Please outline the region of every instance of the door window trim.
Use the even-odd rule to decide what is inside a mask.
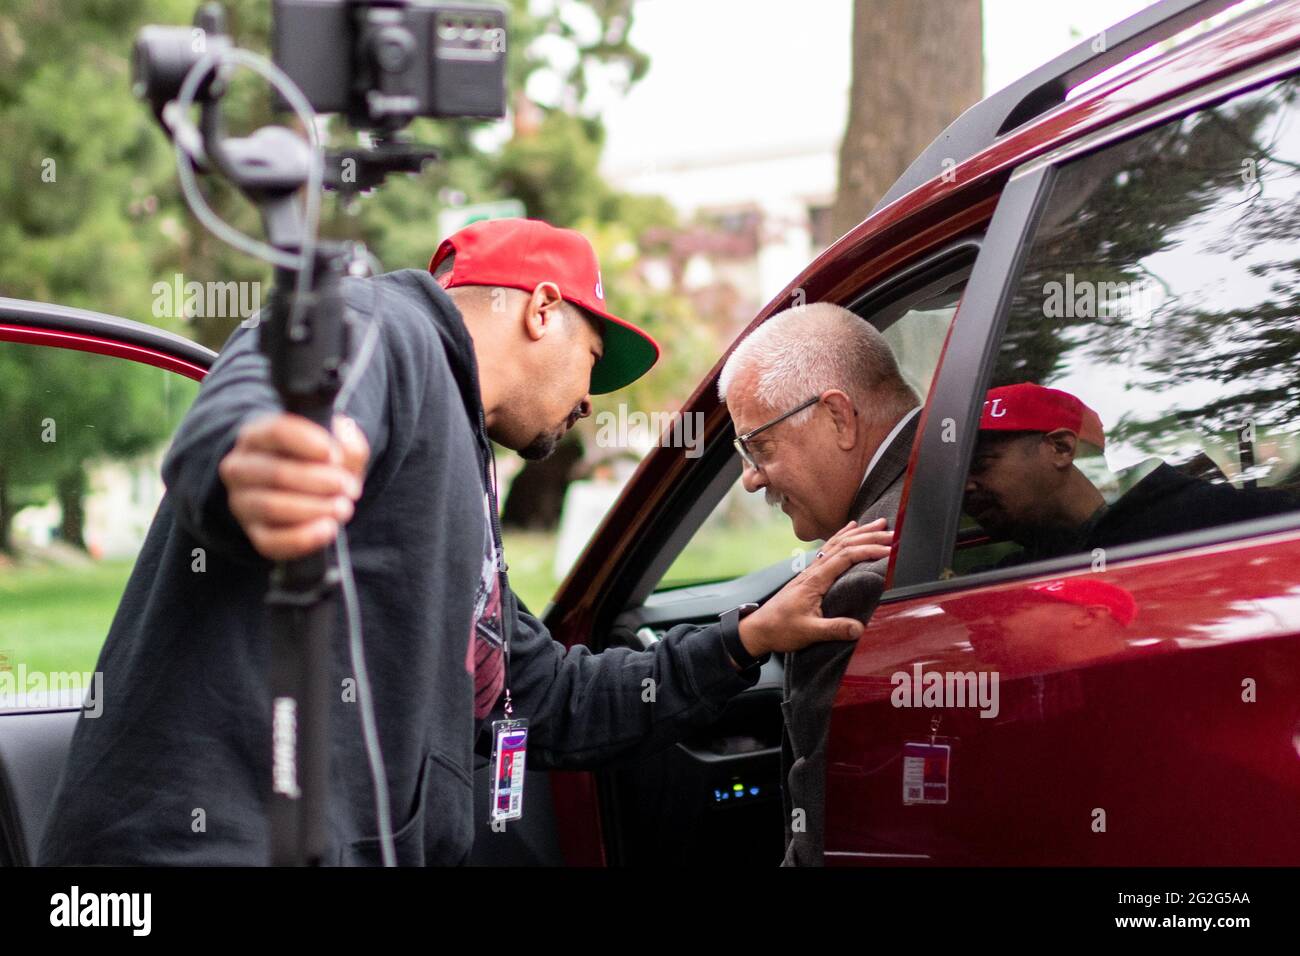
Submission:
[[[1019,275],[1028,249],[1027,238],[1037,220],[1056,170],[1046,166],[1035,173],[1010,180],[1000,198],[954,319],[926,404],[915,464],[904,492],[904,506],[899,516],[896,551],[889,591],[939,580],[947,557],[947,542],[954,540],[960,519],[961,492],[977,429],[982,383],[988,380],[1014,292],[1012,277]],[[955,441],[945,441],[951,429],[955,427]]]
[[[1086,154],[1204,109],[1212,107],[1251,90],[1283,79],[1300,70],[1300,48],[1261,63],[1250,66],[1123,118],[1034,158],[1012,172],[1011,179],[1035,174],[1043,167],[1059,167]]]
[[[67,306],[0,297],[0,341],[97,353],[165,369],[195,380],[201,380],[216,360],[217,353],[182,336],[163,329],[115,316]]]

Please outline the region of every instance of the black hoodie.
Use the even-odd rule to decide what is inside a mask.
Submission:
[[[346,532],[360,600],[365,655],[387,774],[398,862],[406,865],[462,863],[473,844],[471,761],[489,711],[500,711],[502,631],[510,636],[509,681],[516,714],[531,720],[527,759],[530,769],[582,769],[664,748],[695,725],[715,719],[727,700],[756,681],[758,668],[738,674],[728,662],[717,627],[679,626],[650,651],[564,649],[514,597],[497,562],[500,546],[472,340],[451,300],[424,270],[404,270],[343,285],[358,340],[376,322],[375,346],[343,411],[357,421],[372,447],[365,487]],[[96,669],[103,673],[103,714],[79,718],[40,852],[40,863],[262,864],[268,861],[267,799],[270,788],[270,700],[264,603],[270,563],[258,555],[230,513],[217,466],[250,416],[278,409],[255,327],[233,333],[175,436],[162,468],[167,489],[124,593]],[[379,853],[374,802],[341,606],[331,652],[337,698],[331,706],[330,863],[377,864]]]

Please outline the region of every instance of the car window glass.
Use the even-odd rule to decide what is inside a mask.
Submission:
[[[789,517],[778,508],[765,503],[763,492],[748,494],[737,479],[660,580],[659,590],[712,581],[730,580],[787,559],[797,569],[818,542],[801,542],[794,534]],[[880,327],[900,366],[903,377],[925,401],[947,332],[966,282],[975,251],[973,247],[943,270],[883,304],[877,299],[863,302],[853,310]]]
[[[949,564],[954,575],[1081,552],[1103,561],[1108,548],[1289,511],[1297,507],[1300,478],[1300,263],[1294,247],[1300,236],[1300,83],[1290,78],[1159,127],[1064,166],[1056,177],[1019,277],[991,378],[963,496],[963,519]]]
[[[163,493],[160,460],[176,425],[197,394],[199,384],[172,372],[99,354],[0,341],[0,589],[0,709],[81,704],[127,579]]]

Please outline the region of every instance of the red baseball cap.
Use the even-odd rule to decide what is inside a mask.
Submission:
[[[1128,590],[1101,580],[1084,577],[1058,580],[1031,585],[1026,589],[1032,593],[1047,598],[1083,607],[1098,606],[1104,607],[1120,625],[1127,627],[1137,615],[1137,603]]]
[[[1112,618],[1126,628],[1137,616],[1137,604],[1131,593],[1123,588],[1095,578],[1081,577],[1043,582],[1012,590],[959,596],[942,604],[942,611],[964,621],[974,621],[984,617],[1002,617],[1015,608],[1047,601],[1057,601],[1082,607],[1099,606],[1105,608]]]
[[[455,253],[452,269],[437,278],[443,289],[466,285],[502,286],[530,292],[543,281],[554,281],[564,299],[602,320],[604,328],[604,354],[592,369],[590,394],[603,394],[622,388],[646,373],[659,358],[660,348],[651,335],[606,311],[604,291],[597,257],[589,241],[577,231],[555,227],[540,220],[508,218],[476,221],[442,241],[429,264],[431,274],[447,255]]]
[[[990,389],[986,395],[979,426],[980,430],[993,431],[1032,431],[1049,432],[1062,428],[1072,431],[1082,440],[1100,449],[1104,448],[1104,433],[1100,419],[1096,412],[1071,393],[1030,383],[1019,383]]]

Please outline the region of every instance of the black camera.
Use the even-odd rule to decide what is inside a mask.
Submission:
[[[273,0],[272,52],[274,61],[304,93],[316,112],[345,114],[350,126],[392,133],[417,116],[501,118],[506,112],[506,11],[501,6],[416,0]],[[204,55],[231,46],[228,37],[196,27],[149,26],[141,30],[133,55],[135,91],[152,102],[156,111],[176,96],[187,72]],[[215,79],[210,75],[198,91],[202,101]]]
[[[383,129],[401,126],[415,116],[499,118],[506,113],[506,14],[503,8],[490,5],[382,0],[274,0],[272,46],[274,62],[301,88],[316,111],[345,113],[353,127]]]

